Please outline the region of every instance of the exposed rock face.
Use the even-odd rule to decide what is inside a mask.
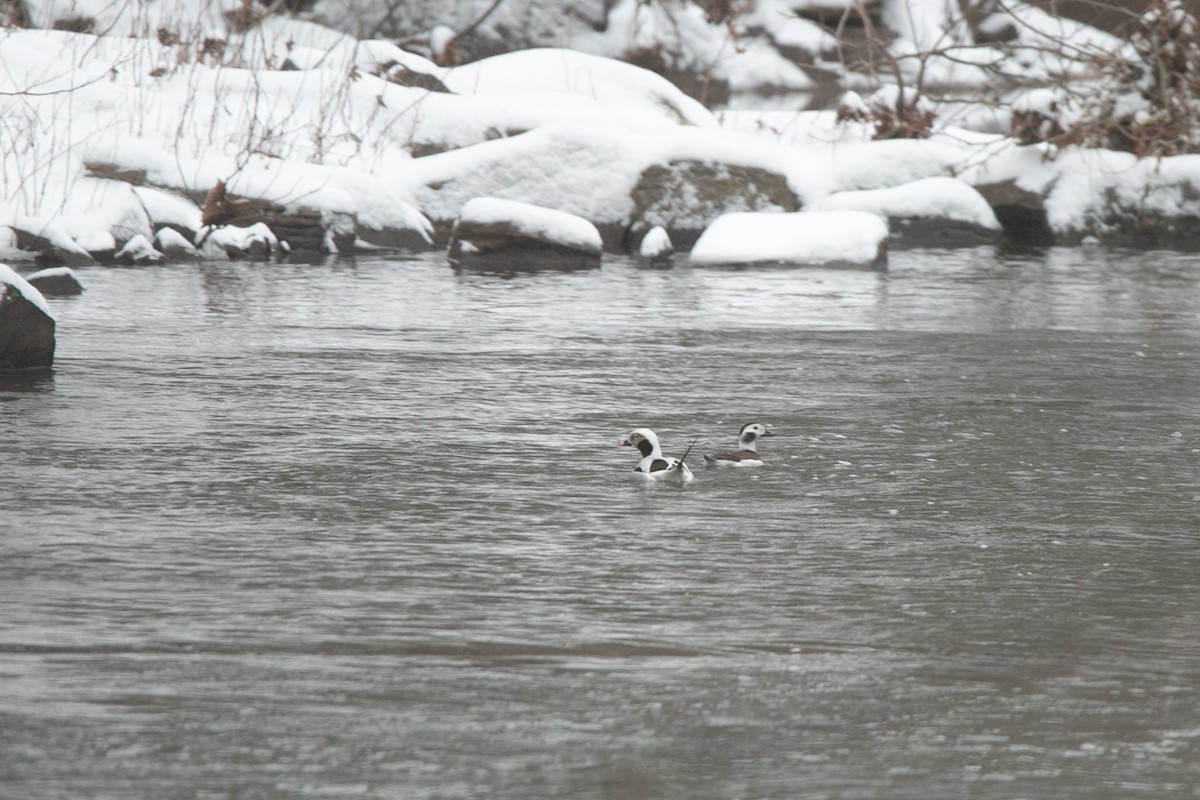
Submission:
[[[1055,237],[1049,224],[1043,195],[1020,187],[1015,179],[979,185],[974,187],[988,202],[1000,223],[1008,240],[1021,246],[1040,247],[1055,244]]]
[[[52,366],[55,347],[55,322],[48,312],[39,291],[5,265],[0,265],[0,370],[48,368]]]
[[[924,247],[970,247],[999,243],[1002,233],[1001,224],[984,197],[973,187],[955,178],[941,176],[924,178],[885,188],[834,193],[811,204],[810,210],[857,210],[876,214],[888,220],[892,246],[909,248]]]
[[[601,259],[601,236],[593,224],[579,217],[559,211],[519,202],[492,198],[476,198],[465,205],[453,229],[448,254],[453,264],[464,266],[510,270],[533,269],[572,269],[599,266]]]
[[[51,296],[69,296],[78,295],[83,292],[83,286],[78,280],[73,270],[68,267],[57,267],[44,269],[25,276],[26,280],[44,295]]]
[[[261,260],[286,254],[289,250],[287,243],[279,239],[267,224],[260,222],[245,227],[226,225],[204,229],[198,237],[198,248],[202,254],[239,259]]]
[[[27,227],[15,222],[11,227],[15,234],[18,249],[38,252],[37,260],[41,263],[65,265],[74,267],[92,265],[97,262],[91,255],[60,230],[60,226],[51,226],[49,230],[43,229],[36,229],[31,225]]]
[[[109,162],[89,161],[86,165],[89,177],[129,182],[140,190],[154,193],[153,201],[146,204],[165,216],[146,220],[158,232],[168,225],[189,238],[208,238],[204,231],[229,226],[247,227],[262,223],[270,228],[281,242],[286,242],[291,253],[353,253],[358,238],[373,246],[427,251],[433,245],[428,223],[414,208],[381,215],[385,222],[361,223],[354,212],[333,210],[329,204],[280,203],[270,199],[237,195],[228,191],[223,181],[218,181],[202,195],[183,186],[170,186],[148,183],[145,171]],[[179,259],[197,256],[171,241],[169,258]],[[61,256],[57,262],[75,265],[94,263],[84,251],[78,263]],[[185,207],[194,203],[204,204],[193,221]],[[50,242],[22,242],[18,245],[29,250],[36,244],[50,246]],[[239,247],[232,257],[242,257],[244,249]],[[122,242],[133,237],[119,237]]]
[[[796,211],[800,207],[783,174],[752,166],[689,160],[676,160],[660,165],[653,165],[644,170],[631,193],[634,209],[627,239],[627,250],[653,228],[659,225],[668,231],[673,242],[685,249],[691,246],[710,223],[722,214],[749,211]]]
[[[199,258],[200,254],[190,240],[176,229],[169,227],[162,227],[155,233],[155,249],[171,260],[179,261]]]
[[[138,234],[125,243],[113,256],[114,260],[120,263],[133,264],[147,264],[160,263],[166,260],[165,255],[157,250],[145,236]]]

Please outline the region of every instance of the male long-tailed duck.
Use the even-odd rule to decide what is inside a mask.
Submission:
[[[750,423],[743,426],[738,435],[738,450],[703,456],[708,466],[760,466],[764,463],[757,451],[757,443],[760,438],[776,435],[760,423]]]
[[[630,432],[626,438],[617,442],[621,446],[636,447],[643,457],[633,471],[638,477],[653,480],[675,480],[686,483],[692,481],[694,477],[692,472],[685,462],[687,453],[681,458],[666,457],[662,454],[657,436],[653,431],[647,428],[639,428]]]

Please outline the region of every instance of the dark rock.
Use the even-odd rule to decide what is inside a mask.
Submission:
[[[822,3],[818,2],[807,3],[795,10],[796,15],[803,19],[807,19],[830,30],[836,30],[844,28],[864,28],[869,21],[872,28],[879,29],[882,25],[881,18],[882,0],[870,0],[861,4],[848,4],[837,2]],[[865,10],[866,20],[862,17]]]
[[[654,165],[643,171],[631,193],[634,209],[623,250],[631,251],[650,229],[658,225],[666,229],[678,249],[688,250],[713,220],[725,213],[748,211],[799,211],[799,203],[791,191],[783,174],[752,166],[692,160],[676,160],[663,165]]]
[[[396,62],[391,62],[380,66],[379,75],[390,82],[401,86],[424,89],[428,91],[442,93],[449,93],[449,90],[439,78],[430,74],[410,69]]]
[[[85,161],[84,166],[87,175],[98,178],[121,181],[134,186],[141,186],[145,184],[147,176],[145,169],[135,168],[125,168],[109,162]]]
[[[192,244],[192,240],[195,235],[193,231],[186,234],[171,226],[163,226],[156,232],[154,242],[155,248],[169,260],[175,261],[190,260],[199,258],[200,254]]]
[[[291,251],[299,253],[352,252],[354,241],[353,215],[329,215],[318,209],[301,207],[284,207],[265,214],[254,220],[264,222],[281,241],[286,241]]]
[[[888,216],[888,222],[892,238],[891,245],[893,249],[936,247],[941,248],[967,248],[985,245],[995,245],[1000,243],[1004,235],[1002,230],[996,230],[968,222],[940,217]]]
[[[598,231],[585,220],[570,214],[527,204],[490,198],[479,198],[464,205],[463,212],[452,231],[448,255],[454,265],[464,267],[481,267],[506,271],[551,269],[564,270],[597,267],[601,264],[601,239]],[[576,235],[582,230],[589,232],[584,236],[558,236],[554,231],[562,227],[564,220]],[[528,224],[529,218],[541,223],[549,219],[549,224]],[[510,218],[503,218],[508,210],[514,215]]]
[[[26,280],[46,296],[69,296],[78,295],[83,292],[83,286],[78,280],[73,270],[68,267],[55,267],[41,270],[25,276]]]
[[[96,21],[93,17],[83,16],[74,17],[60,18],[53,21],[52,26],[54,30],[85,34],[95,33]]]
[[[366,244],[377,247],[421,252],[431,250],[434,246],[433,241],[424,232],[408,228],[374,228],[360,225],[357,231],[358,237]]]
[[[27,294],[37,295],[37,291],[7,266],[0,265],[0,370],[48,368],[52,366],[55,347],[55,322],[39,303],[29,298]]]
[[[1036,247],[1049,246],[1055,243],[1055,236],[1049,224],[1042,194],[1021,188],[1014,179],[985,184],[978,184],[974,187],[990,205],[1002,227],[1006,239],[1012,244],[1025,247]]]
[[[51,265],[63,265],[74,267],[95,265],[96,261],[89,253],[72,242],[68,243],[60,239],[53,240],[40,232],[29,230],[13,225],[12,229],[16,236],[17,245],[19,249],[38,253],[37,263]],[[70,248],[67,244],[75,245]]]

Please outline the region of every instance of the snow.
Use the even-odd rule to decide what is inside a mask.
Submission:
[[[760,143],[749,146],[744,138],[683,126],[657,134],[636,134],[565,123],[546,125],[522,135],[487,142],[406,163],[391,176],[397,185],[403,186],[431,219],[453,219],[462,205],[473,197],[490,196],[521,200],[542,206],[555,207],[600,224],[622,224],[635,211],[633,192],[644,171],[651,166],[691,160],[744,166],[770,171],[785,169],[794,193],[804,196],[821,191],[817,183],[825,171],[815,159]],[[683,203],[676,222],[697,222],[687,218],[689,204]]]
[[[655,226],[646,233],[639,246],[639,255],[648,259],[660,259],[671,255],[675,251],[668,233],[662,226]]]
[[[199,253],[195,248],[192,242],[176,230],[169,227],[163,227],[156,232],[154,241],[156,249],[162,253],[175,252],[184,254],[185,256],[198,257]]]
[[[10,289],[16,291],[45,314],[53,320],[53,317],[42,293],[10,267],[4,264],[0,264],[0,298]]]
[[[450,90],[463,94],[497,97],[522,97],[538,93],[583,95],[608,107],[652,109],[669,116],[674,122],[705,127],[715,127],[713,114],[662,77],[627,63],[560,48],[537,48],[498,55],[446,71],[442,80]]]
[[[201,253],[215,255],[214,248],[219,248],[237,255],[247,255],[258,249],[263,255],[279,253],[286,250],[286,244],[280,242],[268,226],[263,223],[256,223],[249,226],[242,227],[230,225],[211,229],[205,228],[199,235],[202,239]]]
[[[721,216],[706,229],[691,251],[689,263],[696,265],[763,263],[780,263],[818,265],[873,265],[877,263],[888,236],[887,223],[877,215],[860,211],[825,211],[771,214],[767,213],[735,213]]]
[[[543,241],[553,242],[569,248],[597,254],[601,253],[602,243],[597,227],[587,220],[572,214],[523,202],[480,196],[469,201],[461,208],[460,221],[482,225],[507,224],[517,231]]]
[[[868,212],[885,217],[921,217],[940,218],[968,223],[992,230],[1000,230],[1000,225],[991,207],[977,190],[957,179],[946,177],[930,177],[887,188],[844,192],[832,194],[813,204],[812,210],[855,210]]]
[[[128,260],[138,263],[158,263],[165,260],[165,256],[154,248],[153,244],[143,235],[137,234],[128,240],[123,247],[114,254],[114,258],[119,261]]]
[[[66,252],[90,259],[88,252],[71,237],[61,220],[52,215],[38,216],[23,214],[12,211],[6,215],[4,206],[0,203],[0,226],[9,226],[14,230],[23,231],[46,240],[49,244]]]
[[[36,279],[60,277],[75,277],[75,272],[69,267],[55,267],[45,268],[26,275],[25,279],[31,282]]]

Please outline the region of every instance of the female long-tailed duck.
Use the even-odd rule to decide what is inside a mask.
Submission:
[[[743,426],[738,435],[738,450],[703,456],[708,466],[762,466],[763,462],[757,451],[757,441],[762,438],[776,435],[760,423],[750,423]]]
[[[651,480],[675,480],[686,483],[692,481],[694,477],[692,472],[685,462],[687,451],[682,458],[664,457],[657,436],[653,431],[647,428],[639,428],[630,432],[626,438],[617,442],[621,446],[636,447],[643,457],[633,471],[639,477]]]

